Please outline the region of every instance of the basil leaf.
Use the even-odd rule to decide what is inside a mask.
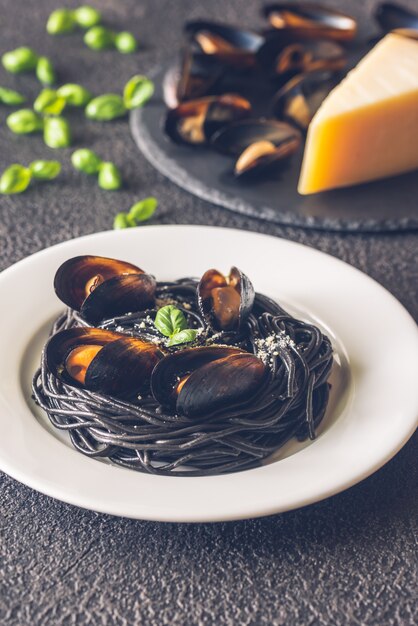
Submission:
[[[168,342],[167,346],[171,346],[178,345],[184,343],[193,342],[196,337],[197,333],[197,329],[184,329],[172,335]]]
[[[152,81],[145,76],[141,75],[135,75],[125,85],[123,92],[123,97],[125,105],[128,109],[135,109],[144,106],[152,96],[154,92],[154,85]]]
[[[18,105],[26,101],[26,97],[16,91],[0,86],[0,103],[12,106]]]
[[[148,197],[143,200],[138,202],[132,206],[129,212],[130,216],[134,218],[138,222],[146,221],[151,218],[157,208],[158,202],[155,197]]]
[[[46,88],[41,91],[37,97],[34,102],[33,107],[36,112],[41,113],[47,115],[58,116],[62,112],[66,105],[66,102],[64,98],[58,96],[55,90],[50,88]]]
[[[158,310],[154,323],[157,329],[164,335],[171,338],[174,334],[187,328],[187,322],[183,312],[172,305],[167,305]]]
[[[0,179],[0,193],[5,194],[10,194],[21,193],[26,190],[30,183],[31,182],[32,174],[29,168],[24,167],[19,164],[11,164],[3,173]]]
[[[43,160],[37,160],[32,162],[29,166],[31,172],[33,177],[40,180],[52,180],[56,178],[59,174],[61,170],[61,165],[58,161],[50,160],[51,161]]]

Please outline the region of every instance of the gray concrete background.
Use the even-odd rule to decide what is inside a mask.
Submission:
[[[304,509],[264,519],[224,524],[179,525],[132,521],[89,512],[46,498],[2,474],[0,478],[0,624],[22,626],[65,624],[136,625],[325,625],[414,625],[413,611],[416,606],[417,440],[415,436],[393,460],[369,479],[337,496]],[[92,146],[102,157],[116,161],[129,185],[119,193],[101,192],[91,179],[73,171],[69,163],[70,150],[52,151],[37,137],[16,137],[5,127],[6,107],[0,108],[0,171],[12,162],[28,163],[35,158],[59,158],[65,165],[59,182],[37,186],[21,196],[0,198],[0,270],[44,247],[81,235],[111,228],[114,214],[146,195],[156,195],[161,206],[152,223],[195,223],[236,227],[284,237],[322,250],[344,260],[374,277],[398,298],[418,319],[417,234],[349,235],[285,228],[238,216],[190,196],[159,175],[136,150],[125,121],[108,124],[86,123],[81,115],[71,114],[76,146]],[[144,46],[136,55],[124,56],[114,52],[95,53],[83,47],[80,34],[56,39],[45,35],[44,26],[49,12],[59,4],[50,0],[2,0],[0,16],[0,54],[19,45],[29,45],[54,59],[62,82],[81,82],[97,93],[120,90],[131,74],[148,71],[177,52],[182,22],[187,18],[205,16],[249,25],[257,24],[259,3],[240,0],[215,0],[203,3],[190,0],[113,0],[92,1],[116,29],[132,29]],[[34,97],[40,85],[31,76],[12,77],[0,69],[0,84],[15,87]],[[363,33],[374,2],[355,1],[335,3],[359,17]]]

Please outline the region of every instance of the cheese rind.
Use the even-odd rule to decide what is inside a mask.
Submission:
[[[378,43],[373,49],[326,98],[309,126],[298,190],[302,194],[309,194],[333,188],[349,186],[410,171],[418,168],[418,41],[390,33]]]

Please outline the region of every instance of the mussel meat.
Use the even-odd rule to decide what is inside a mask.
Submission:
[[[343,48],[338,44],[331,41],[321,40],[288,45],[278,54],[275,64],[275,72],[279,77],[283,75],[290,77],[295,74],[322,71],[334,72],[345,67],[347,63],[347,57]]]
[[[239,157],[235,164],[234,170],[234,174],[237,178],[246,177],[257,175],[266,170],[271,166],[286,159],[296,152],[300,145],[300,140],[296,138],[276,147],[272,142],[262,140],[250,145]]]
[[[287,158],[297,151],[301,147],[302,140],[300,131],[286,122],[278,122],[277,120],[256,119],[237,122],[228,126],[214,135],[211,142],[215,149],[223,153],[239,157],[235,165],[234,174],[238,177],[258,174],[274,164]]]
[[[304,131],[306,131],[314,115],[326,97],[339,81],[335,74],[330,77],[327,73],[315,73],[303,74],[296,76],[286,83],[276,94],[273,101],[273,109],[276,116],[293,124],[295,124]]]
[[[248,404],[260,389],[267,376],[267,369],[261,360],[254,355],[233,347],[221,346],[213,346],[183,350],[165,357],[154,368],[151,379],[151,388],[154,398],[161,404],[175,409],[177,413],[194,418],[206,416],[228,409]]]
[[[254,67],[256,63],[256,54],[258,50],[263,44],[264,40],[263,36],[252,31],[243,30],[235,27],[214,22],[204,21],[194,21],[186,23],[185,31],[190,40],[198,45],[200,49],[205,55],[215,57],[226,64],[238,68],[243,68]]]
[[[165,123],[165,130],[168,136],[176,143],[183,143],[200,146],[206,144],[214,133],[233,121],[248,117],[251,111],[251,104],[246,99],[234,94],[225,94],[223,95],[204,98],[183,102],[175,108],[168,111]]]
[[[338,41],[348,41],[353,39],[357,30],[357,25],[355,19],[332,8],[313,3],[276,3],[266,5],[263,9],[263,14],[268,20],[271,26],[279,30],[293,35],[294,39],[317,39],[321,38],[332,39]]]
[[[132,264],[109,258],[89,255],[85,255],[71,258],[61,265],[55,275],[54,286],[57,296],[69,307],[80,312],[87,322],[94,325],[104,319],[129,312],[142,310],[153,307],[155,300],[156,280],[139,268]]]
[[[101,329],[76,327],[57,333],[51,337],[46,346],[46,363],[50,372],[65,383],[69,385],[93,391],[117,396],[136,393],[148,387],[153,368],[164,354],[154,344],[140,339]]]
[[[418,14],[406,8],[394,3],[382,3],[378,5],[375,13],[375,17],[384,32],[389,32],[395,30],[418,30]]]
[[[205,272],[200,281],[197,290],[199,307],[208,325],[215,330],[232,331],[239,331],[245,323],[252,309],[255,295],[253,286],[249,278],[238,268],[232,267],[228,276],[225,276],[217,270],[211,269]]]

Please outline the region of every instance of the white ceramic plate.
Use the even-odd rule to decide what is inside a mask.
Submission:
[[[128,517],[166,521],[208,521],[229,520],[272,514],[309,504],[336,493],[365,478],[384,464],[402,447],[416,427],[418,411],[418,330],[412,318],[392,296],[374,281],[351,267],[329,256],[301,245],[271,237],[234,230],[187,226],[151,226],[131,230],[100,233],[60,244],[23,260],[0,275],[0,300],[3,304],[0,331],[0,469],[33,488],[63,501],[94,510]],[[94,254],[118,258],[135,263],[164,281],[191,274],[198,276],[211,266],[227,271],[231,265],[237,265],[251,277],[256,289],[280,301],[303,317],[316,320],[333,338],[338,362],[334,371],[331,403],[318,438],[309,445],[291,446],[263,467],[230,475],[209,477],[160,477],[138,473],[85,457],[74,450],[63,436],[52,429],[31,400],[30,383],[51,321],[63,307],[54,294],[52,284],[55,271],[65,259],[79,254]]]

